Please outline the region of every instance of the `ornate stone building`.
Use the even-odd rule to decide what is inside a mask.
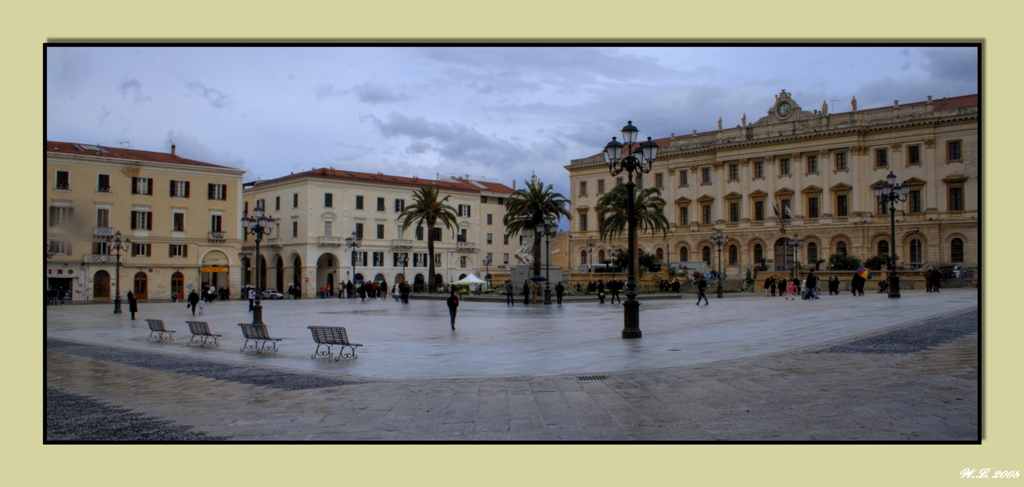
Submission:
[[[723,130],[721,118],[715,131],[658,139],[659,152],[650,174],[644,176],[637,187],[658,187],[667,206],[662,209],[671,226],[667,238],[641,234],[637,247],[669,263],[708,262],[711,269],[718,266],[717,248],[708,241],[716,227],[729,239],[722,249],[722,262],[728,276],[742,275],[749,266],[763,264],[777,270],[798,260],[804,267],[837,252],[864,259],[890,251],[890,215],[873,194],[873,186],[884,181],[890,172],[911,185],[908,201],[898,204],[896,214],[896,253],[900,264],[907,268],[946,264],[977,266],[979,234],[979,104],[977,95],[925,101],[859,110],[853,98],[850,111],[830,114],[824,102],[818,110],[806,110],[783,90],[760,119],[748,125],[745,113],[739,125]],[[573,219],[569,244],[573,268],[586,261],[585,239],[598,235],[598,216],[594,208],[602,194],[623,181],[625,174],[611,178],[601,153],[572,161],[569,165]],[[625,249],[624,235],[611,242],[603,241],[594,250],[595,263],[611,244]],[[800,248],[784,244],[786,236],[803,240]]]

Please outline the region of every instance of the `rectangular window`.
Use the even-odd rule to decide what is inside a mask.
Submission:
[[[784,199],[779,203],[781,203],[782,217],[784,219],[790,219],[789,213],[791,213],[791,201],[788,199]]]
[[[185,244],[170,244],[169,247],[169,257],[187,257],[187,252],[188,246]]]
[[[298,193],[294,193],[293,196],[293,208],[298,208],[299,204],[299,195]]]
[[[580,231],[588,231],[588,224],[587,213],[581,213],[580,216]]]
[[[361,239],[364,237],[364,224],[362,223],[356,223],[355,226],[355,232],[357,237]]]
[[[680,208],[680,225],[689,225],[689,210],[688,206],[684,206]]]
[[[132,243],[132,256],[144,256],[148,257],[151,256],[151,244],[147,243]]]
[[[333,230],[333,222],[331,221],[325,221],[324,224],[324,237],[328,237],[332,236]]]
[[[504,245],[508,245],[509,243],[509,235],[505,234],[504,236],[503,234],[503,243]]]
[[[733,181],[738,180],[739,178],[739,168],[738,164],[731,164],[729,167],[729,179]]]
[[[908,147],[908,164],[920,164],[920,146],[914,145]]]
[[[292,237],[297,237],[298,235],[298,222],[292,222]]]
[[[808,197],[808,218],[819,218],[819,199],[816,197]]]
[[[818,164],[816,156],[807,156],[807,171],[810,173],[818,173]]]
[[[93,242],[92,254],[97,255],[106,255],[110,253],[110,244],[105,241],[101,241],[97,242]],[[138,245],[133,243],[132,246],[133,254],[134,256],[134,245]]]
[[[504,205],[504,198],[500,197],[498,199],[498,204],[500,205]]]
[[[888,213],[887,204],[887,198],[879,196],[881,197],[876,197],[876,213],[880,215],[884,215]]]
[[[908,209],[910,213],[921,213],[921,195],[920,190],[911,190],[908,194]]]
[[[879,149],[875,151],[876,157],[876,167],[887,167],[887,149]]]
[[[57,255],[72,255],[72,243],[69,241],[54,241],[49,241],[49,247],[50,251]]]
[[[403,211],[405,207],[405,203],[404,199],[395,199],[395,212],[399,213]]]
[[[331,193],[325,193],[324,196],[324,207],[331,208],[333,207],[333,194]]]
[[[366,264],[367,252],[362,252],[352,251],[350,257],[353,264],[360,266],[365,266]]]
[[[188,181],[170,180],[170,197],[188,198],[190,190],[190,182]]]
[[[222,215],[211,215],[211,232],[222,232]]]
[[[462,229],[460,233],[456,235],[457,241],[458,242],[467,242],[467,231],[466,229]]]
[[[243,204],[243,214],[246,215],[248,214],[249,207],[249,203],[248,201],[244,201]]]
[[[441,256],[443,255],[441,254],[435,254],[434,258],[435,266],[442,266],[441,262],[442,262]]]
[[[266,210],[265,200],[261,198],[255,201],[255,206],[262,209]]]
[[[738,222],[740,218],[739,213],[739,202],[729,202],[729,208],[730,222]]]
[[[69,186],[69,171],[56,171],[55,189],[59,189],[66,190],[70,189]]]
[[[492,233],[487,233],[486,236],[486,243],[489,244],[489,245],[493,243],[492,241],[493,235]]]
[[[460,204],[459,206],[458,204],[458,216],[463,217],[470,217],[471,215],[470,209],[470,205],[464,205]]]
[[[135,230],[152,230],[152,212],[140,211],[132,211],[131,216],[130,229]]]
[[[765,221],[765,205],[764,201],[757,201],[753,204],[755,204],[755,221]]]
[[[587,182],[585,181],[581,181],[579,185],[580,189],[579,193],[580,193],[581,196],[587,196]]]
[[[385,237],[385,229],[383,224],[378,224],[377,227],[377,239],[384,239]]]
[[[421,226],[416,228],[415,235],[416,240],[421,241],[425,240],[424,239],[424,228]]]
[[[380,267],[384,266],[384,252],[372,252],[372,265],[375,267]]]
[[[702,224],[712,224],[712,214],[711,209],[712,209],[710,205],[702,205]]]
[[[688,172],[686,169],[682,168],[679,171],[679,185],[682,186],[687,186],[688,184]]]
[[[780,174],[785,175],[789,175],[790,173],[790,159],[781,159],[780,162]]]
[[[837,195],[836,200],[836,211],[837,216],[842,217],[848,216],[848,195]]]
[[[96,227],[108,227],[110,226],[109,222],[110,210],[106,208],[99,208],[97,210]]]
[[[486,204],[487,202],[487,196],[481,196],[481,202],[482,204]]]
[[[492,225],[493,223],[493,214],[487,214],[487,219],[486,217],[487,225]]]
[[[963,196],[963,189],[960,187],[950,187],[949,190],[950,211],[964,211]]]
[[[173,213],[173,220],[172,231],[179,232],[185,232],[185,213]]]
[[[212,184],[208,184],[208,200],[222,200],[226,201],[226,191],[227,185],[223,184],[214,184],[210,183]]]
[[[363,196],[357,194],[356,199],[356,209],[360,210],[363,209]]]
[[[710,184],[711,182],[711,169],[709,168],[703,168],[701,169],[702,177],[702,183]]]
[[[605,190],[605,180],[601,179],[597,181],[597,193],[600,194],[604,194]]]
[[[506,264],[506,266],[509,262],[509,255],[508,253],[504,253],[503,256],[503,264]]]
[[[837,153],[835,157],[836,157],[836,170],[843,171],[847,170],[847,153]]]
[[[948,160],[952,161],[956,161],[961,160],[961,141],[952,141],[947,143],[948,151]]]
[[[663,182],[663,174],[661,173],[656,173],[655,176],[655,187],[659,188],[663,188],[664,187]]]
[[[275,211],[279,211],[280,209],[280,203],[281,199],[280,196],[276,196],[275,199]]]
[[[754,165],[754,177],[757,178],[763,178],[764,176],[764,162],[755,162]]]
[[[377,197],[377,210],[380,211],[386,211],[385,198],[381,197]]]
[[[150,178],[132,177],[132,194],[143,195],[151,195],[153,186],[153,180]]]
[[[619,177],[617,178],[616,179],[616,185],[620,185],[624,184],[624,178],[620,177]]]
[[[61,207],[51,206],[49,209],[49,226],[51,227],[64,225],[69,223],[73,216],[74,211],[72,207]]]
[[[442,241],[442,229],[440,228],[434,228],[433,231],[432,240],[436,242],[441,241]]]
[[[99,174],[97,180],[97,192],[106,193],[110,193],[111,190],[110,185],[110,176],[106,174]]]

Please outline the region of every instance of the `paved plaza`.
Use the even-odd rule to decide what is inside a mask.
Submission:
[[[220,347],[187,348],[189,311],[183,303],[141,303],[138,320],[112,313],[112,303],[47,306],[46,387],[53,393],[95,401],[110,409],[135,413],[174,429],[222,441],[958,441],[978,442],[978,294],[976,289],[948,289],[936,294],[910,289],[898,301],[879,294],[827,296],[811,301],[766,298],[762,294],[728,295],[698,308],[693,297],[641,300],[641,339],[621,340],[622,306],[588,300],[548,306],[465,299],[460,307],[455,331],[451,331],[445,301],[421,299],[404,306],[392,300],[317,299],[264,301],[264,320],[273,336],[283,338],[276,353],[239,352],[243,340],[237,323],[251,321],[245,301],[214,302],[205,307],[203,319],[222,337]],[[346,326],[351,341],[364,344],[357,360],[314,360],[308,325]],[[174,342],[149,342],[145,318],[160,318],[177,334]],[[73,429],[54,440],[118,439]]]

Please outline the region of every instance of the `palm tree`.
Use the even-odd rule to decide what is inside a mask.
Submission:
[[[607,240],[619,236],[628,231],[628,220],[627,213],[628,193],[625,185],[617,185],[598,200],[596,208],[601,240]],[[669,227],[668,221],[661,210],[665,205],[664,199],[660,197],[661,191],[652,187],[634,193],[634,214],[637,224],[637,234],[642,235],[649,231],[652,235],[660,230],[666,238]],[[630,262],[629,266],[633,266],[639,261],[639,255],[634,255],[634,262]],[[638,270],[639,266],[633,268]]]
[[[426,186],[420,188],[413,193],[413,204],[406,207],[398,217],[403,223],[403,232],[415,223],[418,230],[426,223],[427,231],[428,261],[428,292],[432,292],[436,289],[434,251],[434,229],[439,221],[447,228],[454,233],[458,225],[456,210],[450,205],[446,203],[450,196],[439,199],[439,189],[432,187]]]
[[[569,219],[570,215],[567,208],[569,201],[561,194],[553,191],[553,186],[549,184],[545,187],[543,183],[534,177],[532,181],[524,181],[525,187],[516,191],[510,196],[503,222],[510,237],[516,235],[524,229],[532,229],[544,222],[545,217],[553,217],[559,221],[562,215]],[[534,275],[540,275],[541,255],[541,243],[539,238],[535,238],[533,244],[533,267]]]

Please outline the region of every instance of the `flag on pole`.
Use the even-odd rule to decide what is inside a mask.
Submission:
[[[781,216],[777,201],[773,201],[773,208],[776,218],[781,218]]]
[[[787,205],[784,210],[787,217],[792,218],[793,218],[793,215],[789,207]]]

